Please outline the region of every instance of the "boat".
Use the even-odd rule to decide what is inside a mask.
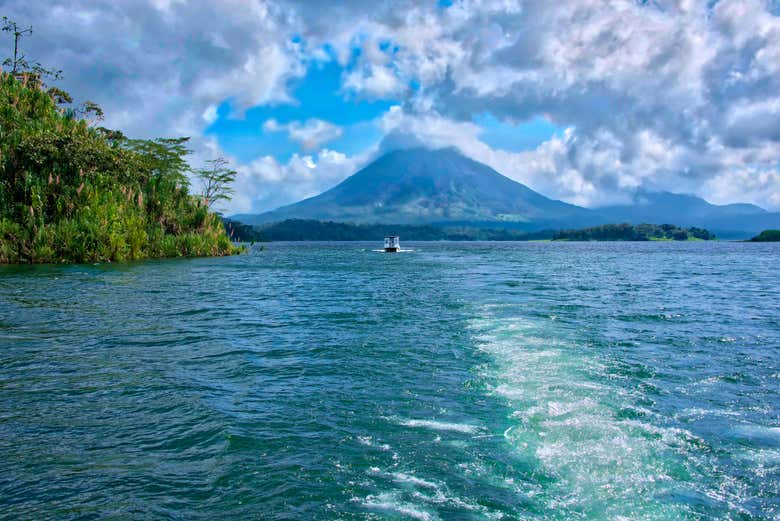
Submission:
[[[400,240],[399,236],[386,236],[384,239],[384,252],[400,252]]]

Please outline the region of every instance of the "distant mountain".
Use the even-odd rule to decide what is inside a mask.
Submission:
[[[233,216],[233,220],[253,225],[296,219],[373,224],[437,225],[494,228],[500,227],[530,231],[546,229],[580,228],[610,223],[648,223],[707,228],[722,238],[746,238],[764,229],[780,228],[780,213],[771,213],[757,206],[749,204],[714,205],[698,197],[664,192],[638,192],[631,204],[589,209],[548,198],[478,162],[464,156],[454,149],[433,150],[417,148],[391,152],[379,158],[338,185],[314,197],[258,215],[245,214]]]
[[[715,205],[695,196],[665,192],[651,192],[640,190],[635,195],[631,204],[605,207],[596,210],[604,216],[628,216],[632,219],[647,221],[661,215],[666,216],[674,222],[690,220],[709,219],[720,217],[724,218],[742,215],[759,215],[769,213],[765,210],[752,204],[739,204]]]
[[[753,204],[739,204],[715,205],[695,196],[662,192],[639,191],[631,204],[605,207],[595,209],[607,222],[627,222],[632,224],[647,223],[668,223],[680,226],[694,226],[705,227],[721,237],[743,236],[747,233],[754,233],[780,224],[780,213],[771,213]]]
[[[430,150],[426,148],[389,152],[333,188],[315,197],[259,215],[237,215],[233,219],[249,224],[258,224],[295,218],[360,223],[424,224],[497,222],[523,224],[539,228],[558,223],[582,220],[593,223],[599,218],[589,210],[546,197],[480,163],[466,157],[452,149]]]

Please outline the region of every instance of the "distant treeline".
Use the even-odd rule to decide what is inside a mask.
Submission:
[[[225,225],[231,238],[245,242],[258,241],[376,241],[388,235],[399,235],[403,240],[422,241],[448,240],[455,241],[519,241],[551,239],[556,232],[552,230],[533,232],[502,229],[489,229],[470,227],[440,227],[425,225],[401,225],[359,224],[318,221],[314,220],[290,219],[281,222],[257,226],[251,226],[225,219]]]
[[[758,235],[748,240],[748,242],[780,242],[780,230],[765,230]]]
[[[581,241],[640,241],[663,240],[685,241],[690,240],[712,240],[716,238],[714,234],[705,229],[695,227],[687,228],[682,228],[669,224],[656,225],[652,224],[645,224],[633,225],[625,223],[621,224],[610,224],[577,230],[565,230],[557,232],[552,240]]]
[[[292,219],[264,225],[252,226],[226,219],[225,225],[232,239],[246,242],[259,241],[376,241],[388,235],[400,235],[402,240],[419,241],[515,241],[548,240],[591,241],[711,240],[716,237],[704,228],[682,228],[667,224],[662,225],[642,224],[638,225],[622,224],[613,224],[579,230],[547,230],[530,232],[520,230],[459,226],[356,224],[314,220]]]

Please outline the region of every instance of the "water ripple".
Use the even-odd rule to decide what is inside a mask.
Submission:
[[[778,519],[780,511],[780,284],[776,274],[780,250],[774,244],[570,244],[420,243],[407,255],[377,255],[370,244],[271,244],[240,257],[83,266],[0,267],[0,517],[11,519],[533,519]]]

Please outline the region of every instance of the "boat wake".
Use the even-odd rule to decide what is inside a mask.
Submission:
[[[494,309],[485,309],[481,319],[473,320],[470,326],[479,348],[495,361],[483,369],[482,375],[490,393],[506,402],[510,409],[509,426],[503,434],[506,441],[519,456],[538,468],[537,472],[551,478],[537,497],[546,519],[569,519],[582,516],[592,519],[683,519],[695,514],[686,498],[697,497],[716,505],[738,511],[737,497],[724,494],[723,488],[692,489],[690,477],[707,470],[706,443],[684,429],[669,427],[667,419],[652,410],[652,398],[618,378],[598,352],[556,329],[553,325],[501,313]]]

